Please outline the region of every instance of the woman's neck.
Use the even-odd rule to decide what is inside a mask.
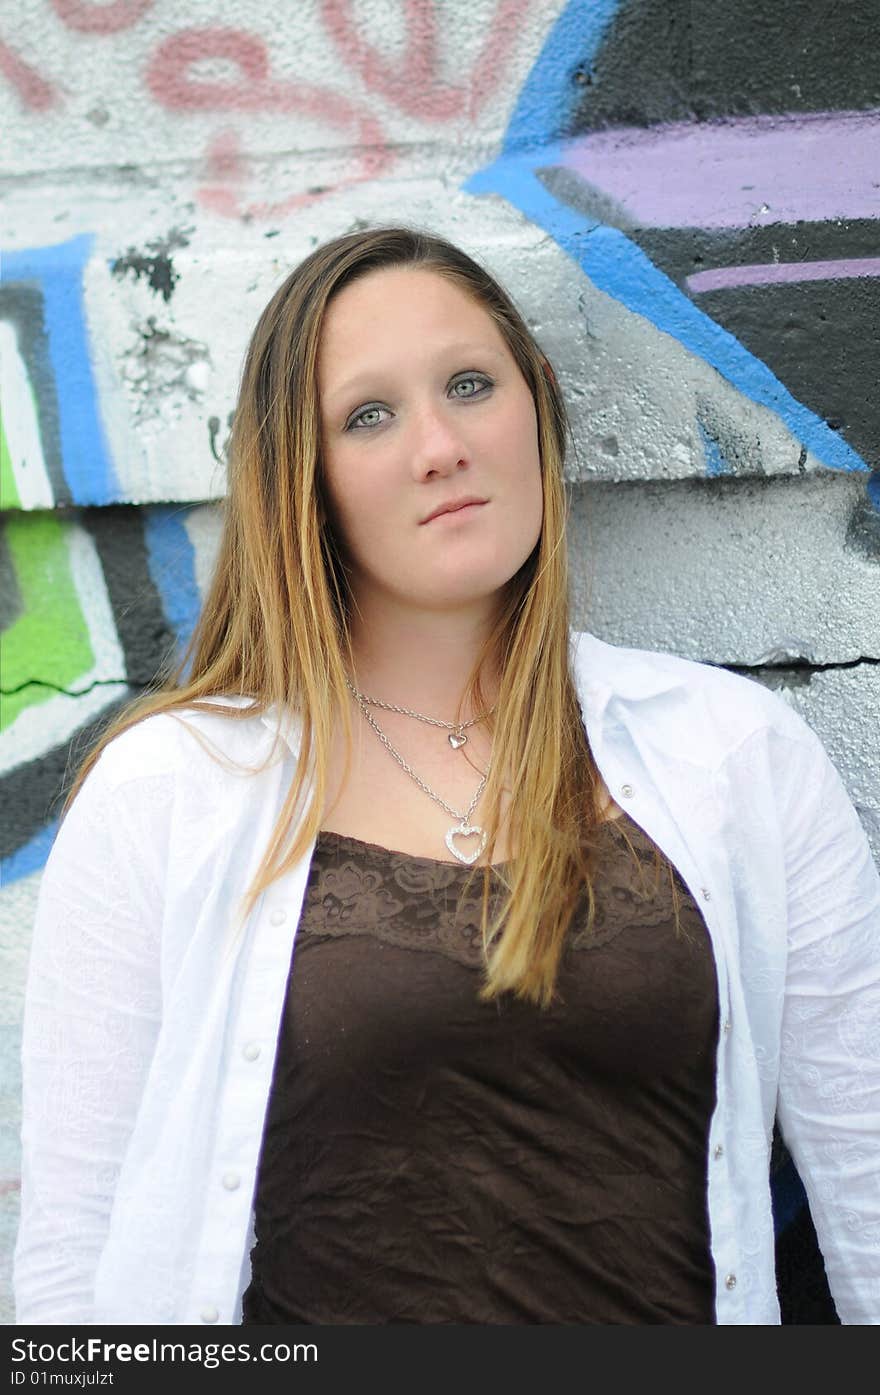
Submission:
[[[485,637],[485,626],[459,616],[429,614],[411,618],[400,617],[392,624],[361,626],[351,636],[356,669],[353,679],[360,691],[371,698],[405,707],[442,720],[454,720]],[[497,677],[486,673],[484,687],[487,705],[491,706],[497,694]],[[466,711],[462,713],[463,721],[476,714]]]

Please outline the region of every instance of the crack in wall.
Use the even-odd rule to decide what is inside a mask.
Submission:
[[[808,687],[816,674],[880,666],[880,656],[865,655],[846,661],[820,663],[803,660],[793,662],[740,664],[735,662],[714,665],[736,674],[755,679],[772,688],[789,688]]]
[[[711,665],[739,675],[755,678],[774,687],[788,686],[795,687],[808,686],[814,675],[818,673],[857,669],[861,667],[880,667],[880,656],[860,656],[854,660],[822,663],[751,664],[745,663],[705,661]],[[13,696],[30,687],[42,688],[63,695],[73,697],[85,697],[97,687],[127,685],[134,691],[139,688],[145,692],[148,685],[138,685],[124,676],[96,680],[86,688],[73,690],[40,678],[29,678],[14,686],[8,688],[0,685],[0,695]]]
[[[131,683],[125,676],[116,678],[97,679],[83,689],[71,689],[41,678],[29,678],[11,687],[0,686],[0,695],[8,697],[16,695],[29,688],[37,688],[47,690],[57,694],[73,697],[85,697],[97,688],[104,686],[117,687],[121,685],[126,685],[133,689],[137,686]],[[146,684],[142,691],[146,691]]]

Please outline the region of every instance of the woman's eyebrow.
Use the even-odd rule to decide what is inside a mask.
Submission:
[[[393,376],[395,370],[386,366],[365,369],[344,380],[338,385],[333,385],[321,395],[328,406],[340,400],[345,400],[363,393],[372,394],[380,383],[386,378]],[[476,363],[467,362],[469,358],[482,359],[492,358],[497,362],[503,361],[503,354],[493,344],[476,341],[453,343],[443,349],[442,353],[452,359],[462,359],[461,368],[476,367]]]

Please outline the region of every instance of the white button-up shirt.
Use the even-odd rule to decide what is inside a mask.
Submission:
[[[249,1270],[256,1169],[292,950],[309,872],[311,849],[264,893],[246,922],[236,915],[291,782],[298,746],[297,723],[273,712],[236,720],[218,714],[154,715],[116,739],[102,754],[60,830],[42,877],[27,988],[23,1045],[24,1076],[22,1214],[14,1267],[18,1323],[238,1323]],[[719,1324],[778,1323],[768,1172],[774,1115],[804,1181],[834,1300],[844,1323],[880,1322],[880,884],[860,822],[818,740],[782,700],[750,681],[675,657],[615,648],[585,634],[572,636],[572,663],[591,749],[610,792],[677,866],[704,915],[714,954],[719,1002],[715,1108],[710,1127],[706,1169]],[[255,775],[235,767],[261,763],[280,724],[284,738],[271,764]]]

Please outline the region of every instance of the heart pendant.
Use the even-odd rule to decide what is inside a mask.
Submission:
[[[478,859],[486,846],[487,834],[482,828],[462,822],[461,824],[450,828],[445,835],[446,844],[452,854],[461,862],[466,865],[471,865]],[[455,846],[454,839],[459,835],[463,837],[477,836],[479,841],[476,850],[470,854],[465,853]]]
[[[466,744],[468,737],[463,733],[449,733],[448,738],[449,742],[453,749],[457,749]]]

